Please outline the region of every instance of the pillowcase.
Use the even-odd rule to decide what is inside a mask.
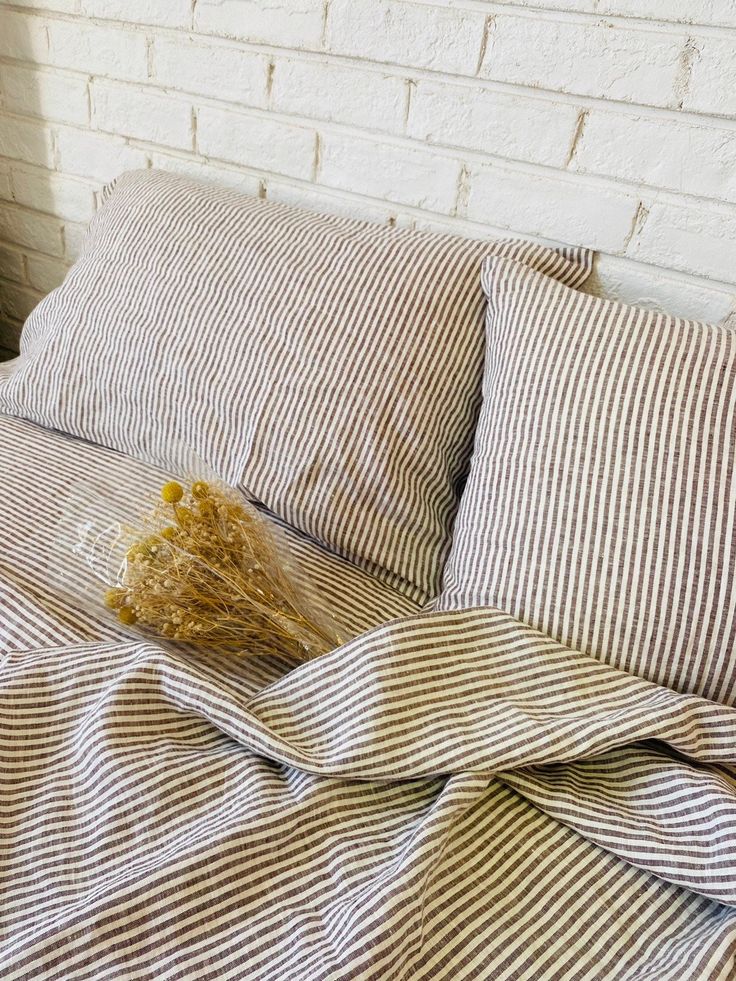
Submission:
[[[61,287],[38,306],[24,328],[21,359],[0,374],[0,409],[177,471],[193,450],[219,473],[296,528],[407,591],[419,601],[436,592],[458,499],[458,485],[466,471],[479,404],[483,362],[481,260],[489,251],[488,243],[316,214],[201,184],[162,171],[131,172],[106,191],[80,258]],[[518,241],[499,245],[500,254],[512,254],[572,283],[581,283],[590,269],[590,254],[578,249],[560,252]]]
[[[656,683],[730,704],[736,704],[736,490],[733,477],[736,440],[736,332],[730,328],[692,322],[576,292],[512,260],[488,258],[481,279],[488,298],[487,351],[482,406],[470,472],[458,515],[438,608],[484,605],[496,606],[568,646]]]

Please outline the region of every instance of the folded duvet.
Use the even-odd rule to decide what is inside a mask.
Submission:
[[[9,489],[0,527],[0,896],[0,976],[4,979],[423,979],[727,979],[736,972],[736,709],[647,683],[561,646],[493,608],[427,614],[341,561],[303,543],[301,556],[321,596],[357,636],[337,651],[294,669],[287,662],[197,656],[127,636],[56,594],[46,572],[59,561],[53,536],[60,498],[73,470],[138,487],[146,480],[130,461],[22,423],[0,419],[0,459]]]

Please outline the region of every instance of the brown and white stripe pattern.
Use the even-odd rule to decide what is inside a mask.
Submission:
[[[611,665],[672,688],[736,704],[736,486],[733,479],[736,448],[736,332],[729,328],[679,320],[656,312],[603,300],[569,289],[511,260],[492,258],[484,265],[483,284],[489,300],[484,398],[469,479],[465,488],[439,608],[495,605],[572,648],[594,655]]]
[[[658,687],[561,646],[494,609],[422,614],[400,595],[302,537],[291,535],[330,608],[355,630],[395,615],[324,658],[289,672],[287,663],[196,657],[130,638],[52,594],[49,568],[63,559],[56,533],[65,493],[78,475],[101,492],[139,500],[161,480],[156,469],[7,417],[0,420],[0,462],[7,489],[0,526],[0,587],[12,598],[0,617],[0,970],[3,981],[222,981],[226,979],[269,981],[463,981],[469,979],[652,981],[727,981],[736,972],[736,709]]]
[[[0,368],[0,409],[177,471],[182,447],[191,447],[230,483],[237,483],[285,521],[421,600],[436,594],[456,509],[459,484],[467,469],[479,403],[483,361],[481,260],[492,251],[515,256],[575,285],[589,273],[591,257],[584,249],[556,251],[528,243],[489,243],[314,214],[203,185],[160,171],[124,174],[92,223],[85,250],[64,284],[35,310],[24,329],[21,360]]]

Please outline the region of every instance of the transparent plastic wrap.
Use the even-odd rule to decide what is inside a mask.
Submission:
[[[230,487],[207,474],[207,479],[173,480],[162,485],[159,500],[142,506],[140,518],[122,517],[114,494],[108,499],[87,489],[71,498],[63,521],[62,544],[79,563],[66,585],[79,596],[80,590],[101,608],[102,604],[125,628],[206,650],[237,655],[281,655],[305,661],[331,650],[343,641],[334,622],[314,608],[299,587],[294,560],[277,526]]]

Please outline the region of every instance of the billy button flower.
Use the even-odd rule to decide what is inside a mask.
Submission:
[[[169,481],[161,489],[161,498],[166,503],[174,505],[178,503],[184,496],[184,491],[182,485],[175,481]]]
[[[117,587],[107,589],[104,596],[105,605],[110,609],[117,610],[124,604],[127,597],[127,590]]]
[[[193,512],[188,508],[184,506],[179,506],[175,505],[174,510],[176,519],[181,528],[186,528],[191,525],[195,517]]]
[[[126,557],[129,561],[133,562],[147,558],[148,554],[148,550],[144,543],[135,543],[126,551]]]
[[[132,625],[136,623],[138,618],[133,608],[129,606],[123,606],[118,612],[118,618],[124,625]]]

